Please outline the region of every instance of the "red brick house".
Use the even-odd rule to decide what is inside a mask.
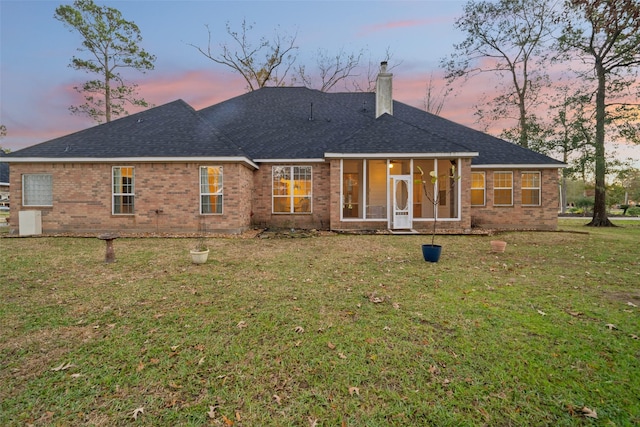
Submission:
[[[559,161],[398,102],[392,100],[392,76],[383,64],[375,93],[325,93],[301,87],[263,88],[197,111],[180,100],[11,153],[6,159],[11,166],[11,229],[26,235],[35,217],[44,233],[79,232],[194,232],[204,225],[207,231],[235,233],[254,227],[316,228],[338,230],[396,230],[406,232],[430,229],[436,215],[439,229],[466,232],[473,227],[552,230],[557,226]],[[424,196],[439,195],[437,210]],[[434,184],[428,179],[432,170],[440,179]]]

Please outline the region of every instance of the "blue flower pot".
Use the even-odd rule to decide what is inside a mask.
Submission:
[[[424,244],[423,243],[422,248],[423,257],[426,262],[438,262],[442,250],[442,246],[438,245]]]

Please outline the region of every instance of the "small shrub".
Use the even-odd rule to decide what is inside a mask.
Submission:
[[[630,206],[626,211],[626,212],[628,215],[633,216],[640,217],[640,206]]]

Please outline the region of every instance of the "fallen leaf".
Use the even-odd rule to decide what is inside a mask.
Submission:
[[[597,419],[598,417],[596,411],[589,408],[585,406],[581,410],[584,416],[587,417]]]
[[[207,413],[208,417],[211,419],[215,419],[216,415],[216,406],[209,406],[209,410]]]
[[[73,374],[69,375],[73,378],[79,378],[84,376],[85,375],[78,373]]]
[[[396,302],[395,301],[392,305],[394,309],[398,309],[400,308],[400,304]]]
[[[577,317],[582,315],[583,314],[582,312],[578,312],[568,311],[568,315],[569,314],[572,316]]]
[[[54,372],[66,370],[76,365],[74,365],[70,363],[66,363],[65,365],[64,361],[62,364],[57,367],[51,369],[51,371],[56,371]]]
[[[637,307],[637,305],[631,302],[627,302],[627,304],[628,306]]]
[[[205,357],[201,357],[198,362],[198,364],[199,366],[203,364],[205,360]]]
[[[345,359],[348,357],[342,353],[338,353],[338,357],[341,359]]]
[[[144,414],[144,407],[138,407],[140,408],[136,408],[133,412],[133,414],[132,416],[134,420],[137,420],[138,415],[140,414]]]
[[[142,362],[142,360],[138,365],[136,369],[137,372],[139,372],[143,370],[145,366]]]
[[[228,426],[233,426],[234,424],[234,422],[230,419],[223,415],[222,418],[223,418],[223,422]]]
[[[610,330],[617,330],[617,327],[613,324],[606,324],[605,326]]]
[[[318,424],[318,420],[310,417],[308,417],[309,425],[311,427],[317,427]]]
[[[239,411],[236,411],[235,413],[236,421],[240,422],[241,420],[241,415]]]
[[[544,311],[538,310],[537,309],[538,314],[543,315],[541,316],[546,316],[546,313]]]
[[[433,375],[434,375],[438,373],[438,368],[434,365],[430,365],[429,369],[427,370]]]
[[[359,389],[358,387],[349,387],[349,393],[352,397],[355,393],[355,395],[360,396]]]
[[[305,332],[303,331],[305,331],[303,327],[299,326],[298,325],[295,329],[295,332],[301,334]]]
[[[336,345],[330,342],[328,342],[327,345],[329,349],[334,350],[336,347]]]
[[[175,345],[170,347],[173,352],[174,350],[174,352],[178,349],[180,345]]]
[[[244,328],[246,328],[248,326],[246,322],[244,321],[240,321],[239,323],[238,321],[237,327],[241,329]]]
[[[273,395],[274,400],[275,400],[278,405],[281,405],[281,398],[277,395]]]

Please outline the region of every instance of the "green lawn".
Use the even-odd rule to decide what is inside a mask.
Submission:
[[[498,237],[509,242],[505,254],[489,252],[490,236],[435,236],[444,249],[439,264],[424,263],[419,248],[430,236],[334,235],[306,238],[209,238],[211,253],[206,265],[192,265],[187,255],[193,239],[122,238],[115,241],[116,264],[104,264],[104,242],[91,238],[0,238],[0,426],[136,425],[145,426],[394,426],[517,426],[636,425],[640,423],[640,221],[617,222],[623,227],[611,229],[584,228],[575,220],[561,220],[561,232],[502,233]]]

